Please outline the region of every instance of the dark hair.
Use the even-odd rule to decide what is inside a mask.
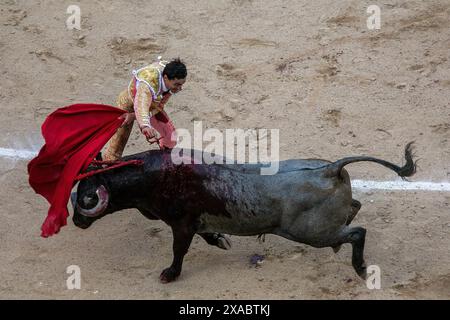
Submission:
[[[180,79],[185,79],[187,75],[187,70],[185,64],[178,58],[177,58],[168,63],[165,67],[163,71],[162,76],[167,75],[167,76],[169,80]]]

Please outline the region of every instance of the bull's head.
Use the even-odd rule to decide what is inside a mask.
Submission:
[[[73,221],[75,225],[83,229],[87,228],[96,220],[105,215],[109,204],[109,194],[105,186],[101,184],[93,184],[83,180],[79,185],[77,193],[73,193],[71,197],[74,212]]]

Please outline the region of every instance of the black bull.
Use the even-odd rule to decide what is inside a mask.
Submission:
[[[160,276],[161,281],[168,282],[175,280],[181,272],[183,259],[195,234],[200,234],[208,243],[227,249],[229,244],[227,238],[220,233],[242,236],[251,236],[269,233],[316,247],[332,247],[336,252],[342,243],[352,244],[352,266],[361,277],[367,276],[363,255],[366,229],[349,225],[362,205],[353,199],[349,175],[343,167],[348,164],[360,161],[370,161],[378,163],[393,170],[402,178],[415,174],[416,166],[412,159],[411,142],[405,148],[406,164],[402,167],[380,159],[362,156],[344,158],[333,163],[318,159],[280,161],[278,174],[272,175],[260,175],[261,164],[230,165],[214,164],[184,164],[176,165],[172,162],[170,151],[150,151],[125,157],[124,160],[137,159],[145,161],[142,166],[123,167],[95,175],[80,182],[75,199],[73,221],[78,227],[87,228],[96,220],[106,215],[123,209],[136,208],[149,219],[161,219],[171,227],[173,232],[173,262]]]

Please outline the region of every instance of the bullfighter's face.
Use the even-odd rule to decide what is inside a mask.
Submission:
[[[178,79],[176,78],[171,80],[166,76],[168,75],[164,75],[164,82],[167,88],[173,92],[174,93],[176,93],[182,90],[182,87],[186,81],[186,79]]]

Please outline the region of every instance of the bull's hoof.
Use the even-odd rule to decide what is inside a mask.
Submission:
[[[160,276],[160,281],[163,283],[168,283],[173,281],[176,280],[179,275],[179,272],[178,272],[172,268],[169,267],[164,270],[163,271]]]
[[[230,250],[232,246],[231,241],[229,238],[221,234],[218,234],[217,242],[216,246],[220,248],[226,250]]]
[[[354,267],[354,268],[356,272],[359,276],[361,278],[364,280],[366,280],[367,276],[367,270],[366,265],[364,262],[362,265],[358,267]]]

